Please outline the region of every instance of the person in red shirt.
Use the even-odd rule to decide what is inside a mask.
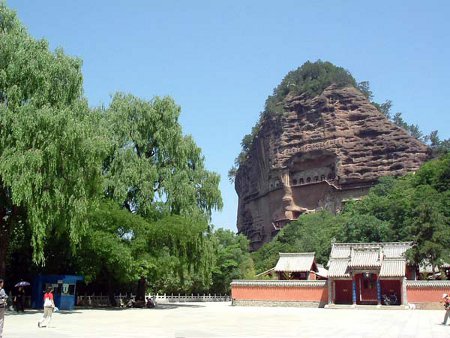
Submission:
[[[38,323],[38,327],[44,327],[48,326],[51,320],[53,311],[55,307],[53,293],[53,289],[50,287],[48,287],[45,294],[44,295],[44,314],[42,318]]]

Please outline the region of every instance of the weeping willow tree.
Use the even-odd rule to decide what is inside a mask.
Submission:
[[[128,290],[143,275],[149,280],[152,291],[158,292],[198,292],[205,291],[212,283],[212,267],[215,262],[214,243],[210,238],[207,221],[202,216],[201,218],[172,215],[156,221],[149,221],[138,215],[132,213],[111,201],[103,201],[98,209],[90,215],[91,230],[84,235],[77,253],[73,258],[74,263],[79,273],[83,274],[88,282],[94,281],[105,290],[112,294],[116,288],[123,286]]]
[[[14,12],[9,9],[0,1],[0,233],[0,275],[4,275],[9,241],[13,228],[22,223],[31,228],[31,244],[33,248],[33,260],[37,263],[44,263],[44,243],[49,240],[49,234],[58,235],[66,232],[74,248],[87,226],[86,217],[95,200],[101,184],[101,167],[106,142],[95,128],[100,117],[90,111],[86,102],[82,97],[81,60],[64,55],[62,50],[50,51],[46,40],[34,40],[19,22]]]
[[[110,155],[105,163],[106,185],[107,195],[131,211],[145,217],[156,219],[165,215],[184,215],[201,214],[208,218],[213,210],[222,208],[221,194],[218,186],[220,178],[217,174],[206,170],[201,150],[190,136],[183,135],[181,126],[178,121],[180,107],[169,97],[162,98],[156,97],[152,100],[148,101],[129,95],[119,93],[114,96],[105,118],[112,144]]]
[[[211,273],[214,260],[208,222],[212,211],[222,207],[221,193],[218,187],[220,178],[217,174],[206,170],[201,150],[190,136],[183,135],[181,126],[178,121],[180,107],[169,97],[162,98],[156,97],[149,101],[130,95],[119,93],[114,96],[110,106],[104,113],[104,123],[107,127],[111,145],[109,154],[104,163],[104,184],[106,197],[131,214],[142,217],[146,223],[145,229],[137,232],[130,229],[134,243],[144,239],[145,245],[133,254],[140,263],[135,272],[149,277],[159,290],[198,290],[211,283]]]

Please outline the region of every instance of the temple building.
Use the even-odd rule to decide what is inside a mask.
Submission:
[[[325,279],[319,273],[319,269],[315,261],[315,255],[314,251],[309,253],[281,253],[278,261],[274,269],[278,276],[279,280],[308,280]]]
[[[315,258],[315,252],[309,252],[305,253],[279,253],[279,259],[275,267],[272,268],[257,275],[257,277],[271,277],[272,279],[283,280],[326,280],[328,271],[321,264],[317,264]]]
[[[450,294],[450,280],[421,280],[417,278],[425,276],[416,274],[416,266],[410,265],[406,257],[406,251],[412,247],[412,242],[388,242],[384,243],[334,243],[330,254],[328,276],[315,261],[314,253],[281,253],[277,265],[273,268],[262,273],[258,276],[270,276],[272,279],[248,280],[233,280],[231,284],[232,305],[277,306],[297,306],[339,308],[358,308],[370,305],[377,309],[383,306],[397,305],[399,309],[442,309],[441,299],[443,294]]]
[[[397,305],[407,305],[406,279],[415,279],[415,269],[407,265],[406,251],[412,247],[412,242],[388,242],[386,243],[333,243],[330,255],[328,277],[328,304],[376,304],[381,305],[385,296],[395,299]]]

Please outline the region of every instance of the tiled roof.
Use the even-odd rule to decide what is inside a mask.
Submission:
[[[274,269],[275,271],[292,272],[309,272],[313,267],[315,252],[309,253],[280,253],[280,257]]]
[[[409,288],[437,288],[435,287],[444,288],[450,291],[450,281],[448,280],[406,280],[406,286]]]
[[[246,286],[257,287],[298,287],[321,288],[325,287],[327,281],[323,280],[234,280],[230,283],[232,287]]]
[[[377,267],[381,266],[381,254],[380,249],[375,249],[369,248],[371,249],[358,249],[352,250],[351,256],[349,264],[352,267]]]
[[[412,247],[412,242],[390,242],[386,243],[334,243],[331,251],[329,265],[329,271],[328,276],[336,278],[343,277],[350,277],[349,273],[353,268],[360,269],[376,269],[380,268],[380,277],[396,277],[405,276],[406,268],[406,264],[405,251]]]
[[[318,272],[317,270],[317,275],[323,277],[328,277],[328,270],[321,265],[319,263],[317,266]]]
[[[351,251],[351,247],[346,245],[340,245],[340,243],[334,243],[332,247],[332,252],[331,250],[330,258],[349,258],[350,256]]]
[[[380,277],[400,277],[405,276],[406,270],[406,262],[404,259],[402,260],[393,259],[395,260],[388,259],[384,259],[382,264],[381,267],[380,273]]]
[[[411,243],[409,242],[401,242],[395,243],[390,242],[392,243],[385,243],[383,246],[383,251],[384,257],[389,258],[398,258],[403,257],[405,256],[405,252],[410,248],[411,248]]]
[[[328,277],[348,277],[350,276],[347,269],[348,267],[349,260],[347,259],[335,259],[330,262],[330,264],[328,272]]]

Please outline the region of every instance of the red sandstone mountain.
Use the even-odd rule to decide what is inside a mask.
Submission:
[[[338,88],[332,85],[324,90],[322,94],[311,99],[304,96],[287,96],[284,101],[284,114],[280,117],[272,117],[263,121],[260,132],[256,136],[247,158],[240,166],[236,174],[235,188],[239,197],[237,225],[239,232],[244,234],[250,239],[252,251],[258,248],[264,243],[271,240],[278,230],[288,222],[298,218],[302,213],[309,212],[322,208],[337,212],[348,199],[359,198],[367,193],[370,187],[382,176],[392,175],[397,176],[416,171],[430,154],[426,146],[390,121],[372,105],[362,93],[353,87]]]

